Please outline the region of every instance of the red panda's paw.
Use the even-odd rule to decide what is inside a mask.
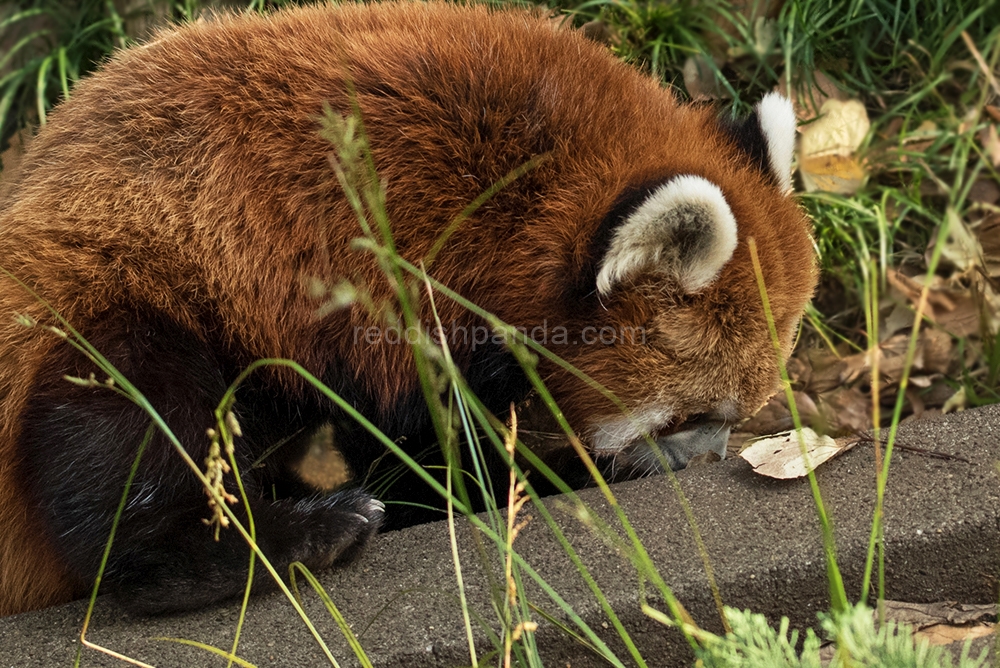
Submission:
[[[384,520],[385,508],[383,503],[359,489],[353,489],[286,502],[294,503],[294,510],[288,517],[292,522],[282,525],[288,533],[282,536],[280,527],[271,527],[272,544],[280,560],[287,563],[300,560],[309,569],[325,568],[332,565],[348,563],[357,557],[373,535],[378,532]]]
[[[217,540],[187,517],[184,531],[162,536],[162,541],[137,543],[108,569],[107,579],[119,604],[137,614],[154,615],[204,608],[241,595],[245,589],[248,574],[249,552],[242,536],[231,527],[222,530]],[[259,499],[251,501],[257,544],[281,578],[287,578],[291,563],[300,562],[313,571],[349,561],[356,557],[382,524],[385,505],[361,490],[343,490],[333,494],[265,501]],[[254,591],[273,591],[277,585],[268,572],[257,566],[253,584]],[[239,518],[246,525],[247,517]]]

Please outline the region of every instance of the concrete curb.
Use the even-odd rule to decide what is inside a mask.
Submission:
[[[969,460],[941,459],[898,449],[894,457],[886,503],[887,593],[891,599],[919,602],[954,600],[972,603],[995,602],[1000,553],[1000,412],[1000,405],[901,426],[898,444],[957,455]],[[689,500],[709,553],[723,600],[728,605],[764,613],[774,620],[786,614],[797,627],[814,625],[816,612],[827,608],[827,586],[817,516],[806,481],[775,481],[756,476],[742,459],[680,472],[677,477]],[[446,523],[434,523],[380,536],[357,565],[322,574],[321,580],[353,627],[375,666],[457,666],[471,663],[459,606]],[[615,495],[669,585],[698,623],[718,631],[719,621],[693,536],[667,477],[657,477],[614,486]],[[225,666],[224,660],[195,648],[154,639],[161,636],[186,638],[229,649],[239,603],[191,614],[152,619],[134,619],[99,600],[88,639],[157,666]],[[685,665],[691,657],[680,637],[644,616],[638,605],[639,583],[632,567],[570,513],[565,499],[555,497],[545,500],[650,666]],[[818,476],[826,505],[835,522],[839,560],[849,596],[858,597],[871,523],[875,487],[872,445],[863,444],[820,468]],[[72,666],[85,604],[79,601],[62,607],[0,619],[0,668]],[[330,665],[286,601],[278,594],[252,600],[238,654],[258,666],[297,667]],[[536,511],[516,542],[519,552],[629,666],[629,656],[591,593]],[[498,627],[471,533],[462,521],[458,537],[469,604],[490,629]],[[580,667],[607,665],[539,616],[538,642],[547,665]],[[342,666],[356,663],[340,633],[315,595],[306,594],[305,608]],[[535,585],[529,585],[528,598],[561,621],[565,617]],[[609,520],[612,514],[597,489],[580,493],[595,513]],[[82,666],[122,666],[118,660],[84,649]],[[490,649],[486,633],[477,629],[481,656]],[[663,607],[647,585],[651,605]]]

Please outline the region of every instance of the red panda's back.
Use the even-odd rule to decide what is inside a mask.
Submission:
[[[372,322],[361,306],[319,320],[311,278],[332,284],[344,277],[368,289],[377,302],[392,290],[372,256],[350,248],[361,230],[330,164],[333,146],[321,133],[324,104],[345,115],[358,103],[400,252],[411,261],[424,256],[442,230],[479,195],[530,160],[535,165],[490,198],[455,233],[432,267],[435,278],[514,324],[560,323],[575,331],[596,325],[648,327],[663,348],[594,346],[557,350],[635,406],[694,397],[676,415],[715,398],[721,385],[743,413],[774,385],[770,341],[759,320],[760,306],[744,241],[752,235],[760,248],[780,330],[786,340],[815,282],[807,222],[791,200],[720,131],[713,110],[677,106],[670,93],[591,42],[537,14],[430,3],[373,4],[297,8],[268,17],[232,16],[166,31],[146,45],[119,53],[52,114],[27,155],[20,183],[0,213],[0,265],[26,283],[85,335],[137,314],[156,313],[202,342],[211,339],[239,367],[262,357],[291,357],[321,377],[334,364],[386,413],[417,386],[405,345],[360,347],[352,333]],[[650,271],[597,303],[594,264],[600,225],[628,188],[687,174],[717,184],[738,219],[740,245],[706,290],[679,298],[661,272]],[[67,599],[81,584],[67,577],[48,545],[17,475],[19,421],[35,379],[64,341],[7,317],[14,311],[42,318],[45,311],[17,283],[0,279],[0,614]],[[573,422],[609,411],[567,380],[556,378]],[[442,322],[478,323],[452,301],[438,302]],[[655,405],[648,431],[664,428],[673,415]]]

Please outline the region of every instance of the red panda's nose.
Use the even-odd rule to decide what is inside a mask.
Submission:
[[[661,449],[671,468],[675,470],[683,468],[695,457],[712,452],[725,459],[731,424],[726,422],[710,418],[707,413],[690,417],[680,425],[679,429],[668,435],[656,437],[656,444]]]

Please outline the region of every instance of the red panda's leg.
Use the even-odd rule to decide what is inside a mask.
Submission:
[[[151,420],[135,403],[105,388],[80,387],[66,382],[64,375],[88,377],[94,367],[68,345],[59,345],[37,375],[32,395],[22,416],[19,449],[23,477],[44,522],[50,541],[84,590],[93,582],[131,464]],[[223,529],[216,543],[213,529],[202,522],[211,515],[201,485],[165,437],[158,433],[147,447],[131,487],[103,581],[131,608],[152,613],[198,607],[241,593],[245,585],[249,556],[247,544],[234,528]],[[126,322],[118,315],[102,319],[111,331],[88,331],[88,338],[146,396],[199,465],[204,463],[210,443],[205,431],[213,422],[213,412],[226,387],[221,367],[211,349],[197,337],[168,322],[150,318]],[[241,416],[245,435],[236,442],[236,454],[254,516],[258,543],[282,577],[293,560],[314,568],[352,557],[379,527],[383,513],[382,505],[360,490],[345,490],[330,495],[274,500],[265,470],[250,465],[269,443],[254,427],[260,421],[249,415]],[[271,578],[259,567],[256,586],[267,587]],[[231,507],[247,526],[242,501]],[[228,492],[239,494],[230,474],[225,482]]]

